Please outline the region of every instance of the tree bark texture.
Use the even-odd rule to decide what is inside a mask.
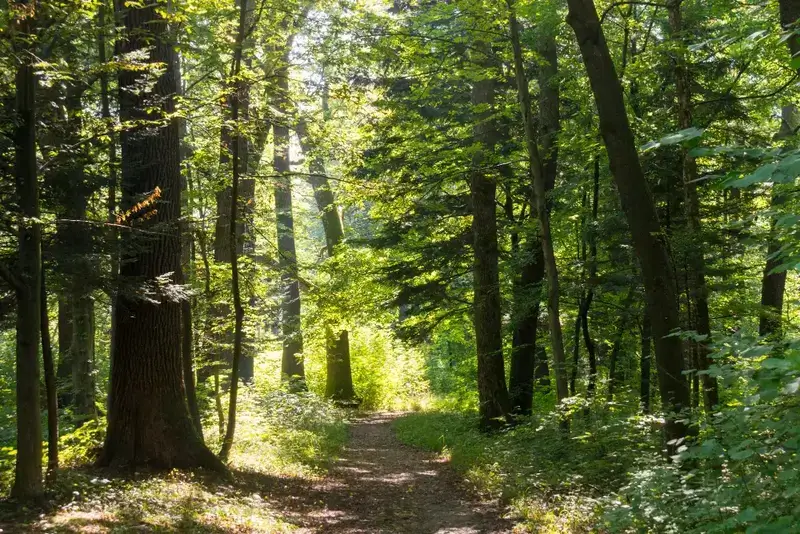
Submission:
[[[122,70],[119,75],[120,99],[120,117],[123,122],[150,121],[124,130],[121,136],[122,152],[122,207],[126,210],[124,222],[130,226],[123,234],[121,244],[123,253],[120,274],[121,289],[117,304],[117,332],[114,358],[112,362],[107,437],[99,462],[103,465],[169,468],[206,467],[224,471],[224,466],[204,445],[191,420],[187,407],[182,371],[181,346],[181,313],[179,300],[169,289],[177,284],[176,275],[180,268],[181,243],[178,221],[180,214],[180,175],[178,122],[173,119],[164,119],[163,114],[174,111],[176,53],[168,39],[167,23],[159,13],[167,9],[166,1],[157,1],[142,7],[124,7],[118,3],[118,16],[126,34],[121,43],[122,54],[149,48],[147,63],[165,65],[152,90],[132,92],[142,75],[138,70]]]

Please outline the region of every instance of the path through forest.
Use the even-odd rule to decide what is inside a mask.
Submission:
[[[501,518],[496,508],[479,503],[468,495],[449,466],[435,455],[401,444],[390,427],[395,414],[374,414],[355,420],[351,425],[351,440],[327,476],[299,492],[290,486],[272,489],[270,500],[280,508],[286,519],[302,528],[300,532],[351,533],[474,534],[511,532],[509,522]]]

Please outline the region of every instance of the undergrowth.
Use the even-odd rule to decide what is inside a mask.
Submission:
[[[260,392],[244,387],[241,394],[235,446],[232,451],[230,465],[232,479],[202,470],[161,472],[143,471],[115,471],[90,467],[102,439],[103,420],[61,437],[63,466],[56,483],[49,486],[45,501],[26,506],[9,500],[0,506],[0,531],[5,532],[192,532],[207,533],[230,532],[288,532],[294,529],[271,504],[270,492],[291,483],[302,484],[324,473],[330,462],[336,458],[348,437],[344,413],[327,402],[309,394],[293,394],[281,391]],[[220,438],[209,420],[205,429],[206,442],[212,451],[218,451]],[[3,480],[11,481],[13,462],[3,462]]]
[[[441,412],[412,413],[395,421],[395,432],[403,442],[438,452],[464,477],[473,490],[485,498],[496,499],[510,507],[519,524],[518,531],[549,533],[574,532],[595,532],[601,500],[607,493],[623,486],[631,458],[658,450],[658,440],[651,429],[654,417],[610,415],[603,416],[575,414],[569,433],[565,433],[559,426],[555,417],[528,419],[514,427],[494,434],[485,434],[477,431],[477,413]]]

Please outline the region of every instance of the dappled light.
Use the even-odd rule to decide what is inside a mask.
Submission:
[[[9,0],[0,6],[0,534],[18,533],[577,534],[779,534],[800,530],[800,0]]]

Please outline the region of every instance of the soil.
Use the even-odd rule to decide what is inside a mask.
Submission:
[[[390,427],[395,414],[374,414],[354,421],[351,426],[351,440],[326,477],[313,483],[298,495],[290,486],[270,489],[270,501],[275,504],[288,521],[302,528],[299,532],[318,533],[343,533],[485,534],[511,532],[511,523],[502,517],[496,506],[480,502],[471,496],[447,463],[434,455],[400,443]]]

